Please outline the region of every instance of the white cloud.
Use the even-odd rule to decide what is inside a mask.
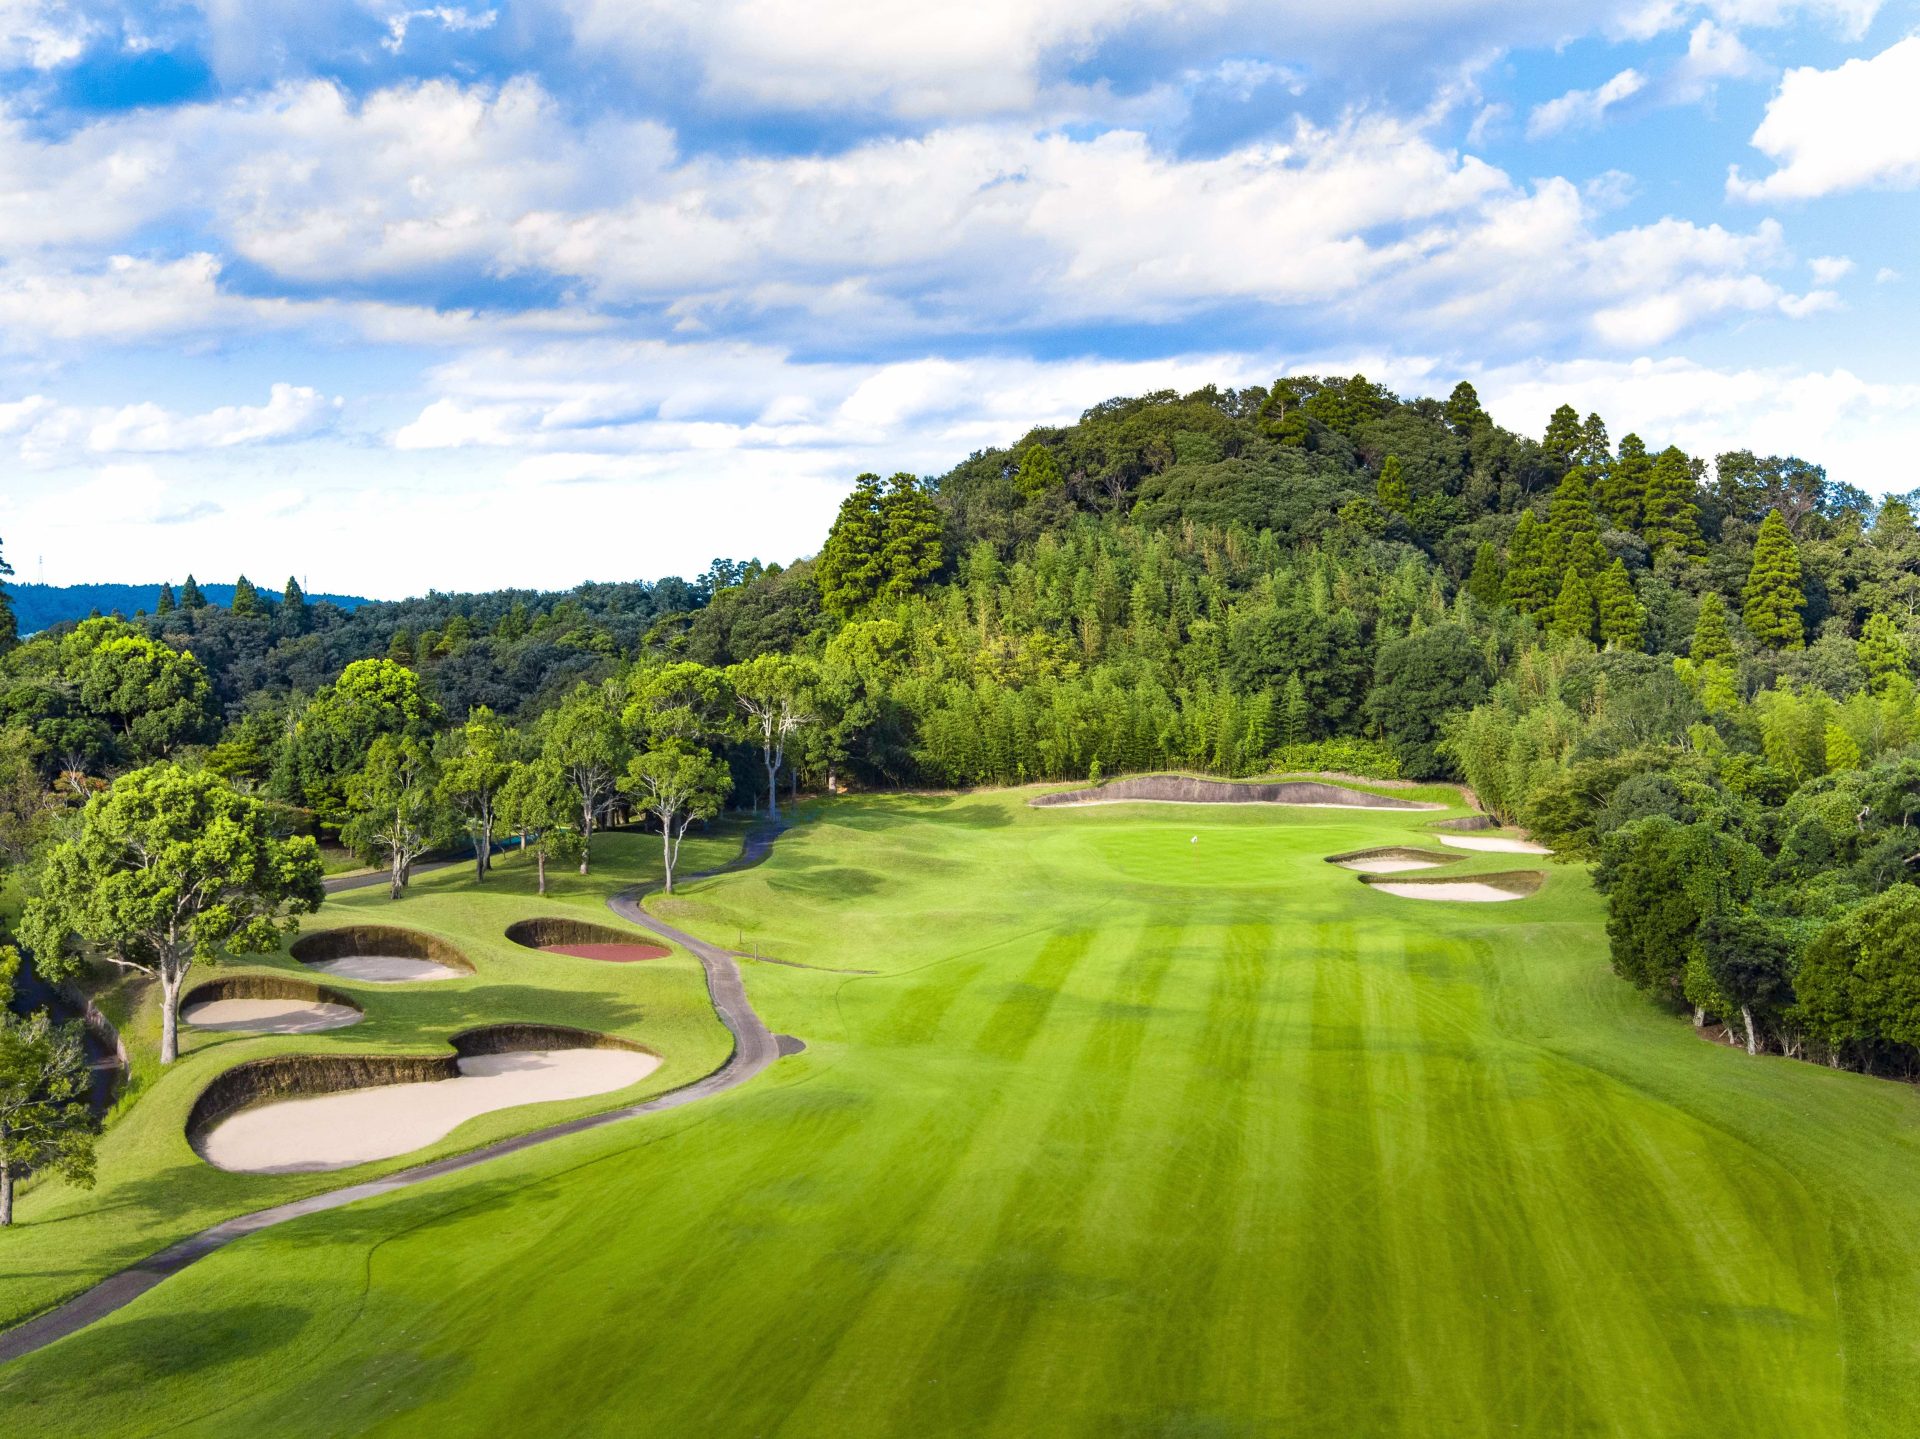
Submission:
[[[1639,71],[1630,68],[1619,72],[1594,90],[1571,90],[1556,99],[1537,105],[1530,113],[1527,129],[1528,138],[1537,140],[1551,137],[1571,129],[1593,128],[1601,123],[1609,109],[1639,93],[1646,87],[1647,80]]]
[[[56,0],[0,0],[0,68],[23,66],[37,70],[50,70],[80,56],[97,28],[92,21]]]
[[[395,55],[403,49],[409,32],[414,22],[424,20],[435,22],[448,31],[454,33],[480,31],[492,28],[498,20],[497,10],[473,11],[453,6],[438,6],[422,9],[404,10],[387,18],[388,37],[381,42],[382,47]]]
[[[1762,64],[1735,32],[1717,25],[1712,20],[1702,20],[1690,31],[1687,54],[1662,78],[1662,97],[1670,103],[1694,103],[1709,96],[1720,80],[1746,78],[1762,72]]]
[[[1808,264],[1817,285],[1830,285],[1836,283],[1854,270],[1854,263],[1850,258],[1837,256],[1821,256],[1810,259]]]
[[[90,456],[206,452],[307,438],[326,430],[342,403],[308,387],[275,383],[264,406],[222,406],[200,413],[182,414],[147,401],[112,408],[58,403],[40,394],[0,406],[0,436],[12,441],[21,460],[39,468],[71,464]]]
[[[1753,201],[1805,199],[1866,187],[1906,188],[1920,182],[1920,36],[1912,36],[1870,58],[1850,60],[1832,71],[1803,67],[1788,72],[1751,139],[1754,146],[1774,162],[1776,169],[1757,180],[1745,180],[1737,166],[1730,168],[1726,189],[1732,197]]]
[[[1826,466],[1831,477],[1877,494],[1908,487],[1906,457],[1920,441],[1920,385],[1873,382],[1844,369],[1810,371],[1789,367],[1713,368],[1682,358],[1644,359],[1622,362],[1589,360],[1495,368],[1472,376],[1484,404],[1500,423],[1538,435],[1550,411],[1562,402],[1602,414],[1615,438],[1632,431],[1656,448],[1673,442],[1694,455],[1709,457],[1732,448],[1750,448],[1759,453],[1791,453]]]

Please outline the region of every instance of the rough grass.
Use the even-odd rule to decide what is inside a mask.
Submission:
[[[443,1433],[789,1435],[1902,1435],[1920,1408],[1920,1105],[1907,1087],[1711,1046],[1607,973],[1597,900],[1579,867],[1550,865],[1541,892],[1508,906],[1406,904],[1321,861],[1330,853],[1420,841],[1431,815],[1150,806],[1040,811],[1018,794],[839,801],[789,835],[763,867],[687,887],[675,909],[710,938],[819,968],[748,967],[755,1004],[809,1049],[725,1097],[539,1149],[449,1180],[267,1232],[214,1255],[96,1328],[0,1372],[0,1408],[39,1435]],[[489,962],[487,901],[456,938]],[[1471,855],[1451,877],[1498,872],[1512,857]],[[582,976],[603,986],[652,978],[657,966]],[[472,906],[464,876],[448,882],[448,907]],[[23,1268],[70,1265],[54,1251]]]

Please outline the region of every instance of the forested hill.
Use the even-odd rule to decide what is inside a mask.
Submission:
[[[28,636],[58,624],[76,622],[92,614],[129,616],[153,612],[162,591],[161,583],[143,584],[98,583],[59,586],[36,583],[11,583],[8,587],[19,632]],[[201,587],[208,604],[230,608],[236,588],[233,584],[207,583]],[[348,612],[368,602],[364,597],[317,592],[308,597]]]
[[[1906,499],[1871,500],[1800,459],[1735,451],[1705,458],[1560,406],[1537,439],[1495,426],[1465,383],[1444,399],[1402,399],[1357,376],[1111,401],[932,478],[860,476],[814,556],[785,567],[718,560],[700,579],[585,586],[564,595],[509,591],[343,607],[240,583],[225,607],[189,578],[134,621],[91,620],[12,647],[0,662],[0,762],[27,814],[156,760],[203,766],[282,805],[291,822],[348,834],[367,795],[406,792],[427,833],[444,829],[443,777],[510,770],[537,788],[544,831],[668,790],[761,805],[780,784],[985,785],[1175,767],[1238,775],[1283,768],[1466,778],[1486,805],[1572,856],[1599,859],[1616,968],[1669,1002],[1737,1022],[1752,1042],[1873,1068],[1920,1065],[1920,728],[1920,531]]]

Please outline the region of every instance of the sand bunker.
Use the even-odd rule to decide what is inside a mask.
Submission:
[[[539,946],[545,952],[612,963],[630,963],[666,957],[670,952],[665,947],[642,943],[620,943],[616,944],[559,944]]]
[[[1073,806],[1130,802],[1195,803],[1262,803],[1294,806],[1408,810],[1437,809],[1445,806],[1412,802],[1320,782],[1247,783],[1163,775],[1121,778],[1096,787],[1041,795],[1028,800],[1035,807]]]
[[[1545,877],[1537,871],[1517,871],[1455,879],[1428,879],[1380,880],[1364,877],[1362,881],[1371,889],[1401,898],[1479,903],[1517,900],[1535,893]]]
[[[1349,870],[1365,873],[1382,874],[1406,872],[1438,867],[1459,862],[1459,857],[1416,848],[1402,847],[1381,847],[1328,857],[1327,862]]]
[[[235,1065],[219,1074],[204,1088],[187,1120],[187,1139],[204,1158],[221,1168],[269,1173],[335,1169],[398,1155],[434,1142],[474,1115],[524,1104],[596,1095],[627,1087],[658,1068],[660,1058],[628,1040],[560,1026],[508,1023],[456,1034],[440,1055],[309,1054],[272,1056]]]
[[[625,1088],[650,1074],[661,1062],[658,1056],[620,1049],[560,1049],[474,1055],[458,1059],[455,1078],[389,1085],[267,1104],[239,1112],[216,1124],[200,1141],[202,1157],[221,1169],[254,1173],[292,1173],[338,1169],[403,1154],[436,1142],[466,1121],[488,1112],[533,1103],[582,1098]]]
[[[315,932],[301,937],[291,946],[292,957],[320,972],[369,982],[394,983],[454,979],[474,974],[473,966],[452,944],[426,933],[390,926],[354,926]]]
[[[547,952],[606,962],[627,963],[666,957],[670,952],[666,947],[647,942],[631,931],[574,919],[544,917],[519,921],[507,928],[506,937],[518,945]]]
[[[349,996],[308,981],[280,975],[245,974],[214,979],[196,986],[183,997],[180,1017],[196,1028],[217,1031],[273,1033],[305,1033],[339,1028],[356,1023],[365,1016]]]
[[[1439,835],[1439,840],[1443,845],[1464,850],[1487,852],[1545,855],[1553,853],[1550,848],[1525,839],[1482,835]]]
[[[463,977],[465,972],[430,961],[400,956],[348,956],[335,960],[314,963],[312,967],[321,972],[369,982],[390,983],[445,980]]]
[[[184,1007],[180,1015],[189,1025],[206,1030],[275,1033],[307,1033],[344,1027],[358,1022],[364,1016],[357,1008],[323,1002],[292,999],[225,999],[209,1001]]]

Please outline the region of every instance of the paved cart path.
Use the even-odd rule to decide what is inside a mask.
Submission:
[[[229,1219],[192,1235],[103,1280],[64,1303],[0,1334],[0,1363],[34,1352],[107,1316],[206,1255],[258,1231],[302,1217],[405,1189],[561,1138],[681,1106],[737,1087],[761,1072],[783,1053],[779,1040],[752,1007],[732,954],[652,917],[640,907],[638,886],[611,897],[607,904],[623,918],[688,950],[702,962],[713,1008],[734,1038],[734,1049],[724,1064],[697,1081],[640,1103],[537,1129],[460,1154],[393,1174]],[[688,875],[687,879],[705,878],[757,864],[769,854],[781,829],[767,826],[746,836],[740,856],[725,866]]]

